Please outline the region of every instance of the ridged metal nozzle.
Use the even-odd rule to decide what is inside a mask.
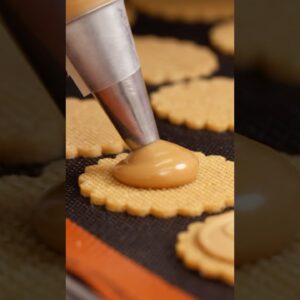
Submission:
[[[159,138],[158,132],[150,105],[144,81],[140,69],[140,65],[136,51],[123,0],[115,0],[97,8],[72,21],[67,24],[66,36],[67,44],[67,56],[69,60],[89,89],[100,102],[123,138],[130,148],[135,149],[153,142]]]

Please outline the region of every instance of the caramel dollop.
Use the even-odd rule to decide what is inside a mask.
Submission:
[[[185,148],[175,144],[162,140],[158,140],[142,148],[137,149],[131,153],[122,161],[113,168],[113,175],[115,179],[124,184],[135,187],[144,188],[150,188],[155,189],[175,187],[190,183],[196,178],[199,166],[199,162],[197,158],[192,152]]]

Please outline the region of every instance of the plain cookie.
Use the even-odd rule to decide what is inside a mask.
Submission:
[[[202,79],[191,81],[187,83],[180,83],[163,87],[151,95],[151,104],[157,116],[163,119],[168,119],[172,124],[179,125],[184,125],[193,129],[208,129],[214,131],[220,132],[234,129],[234,83],[233,79],[222,77],[217,77],[210,79]]]
[[[117,163],[125,158],[128,154],[119,154],[115,159],[107,158],[99,160],[98,165],[94,165],[86,167],[85,172],[79,176],[79,183],[81,195],[85,197],[89,197],[92,204],[97,205],[103,205],[109,210],[113,212],[126,212],[132,215],[141,216],[151,215],[162,218],[172,217],[177,215],[188,216],[193,216],[200,215],[204,212],[216,212],[234,204],[234,163],[231,161],[226,161],[224,157],[220,156],[206,156],[200,152],[194,152],[199,160],[199,172],[196,180],[189,184],[175,188],[153,190],[130,187],[120,183],[112,177],[112,169]]]
[[[115,154],[123,151],[126,146],[124,142],[102,108],[97,100],[92,99],[88,100],[80,100],[73,98],[69,98],[66,102],[66,155],[67,159],[75,158],[80,156],[85,157],[95,157],[104,154]]]
[[[163,38],[154,36],[135,36],[134,38],[138,54],[141,62],[141,66],[145,81],[150,84],[157,85],[166,82],[180,81],[180,80],[210,75],[218,69],[218,61],[216,56],[208,47],[195,44],[195,42],[179,40],[174,38],[166,37]]]

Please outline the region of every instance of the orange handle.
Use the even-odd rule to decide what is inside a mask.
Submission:
[[[196,298],[194,297],[167,282],[147,269],[125,256],[95,237],[85,230],[68,219],[66,222],[66,267],[69,272],[80,278],[100,295],[109,300],[151,300],[155,299],[174,300],[191,300]]]

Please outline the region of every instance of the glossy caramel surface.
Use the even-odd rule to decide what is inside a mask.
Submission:
[[[131,153],[122,161],[113,168],[113,175],[115,179],[124,184],[135,187],[159,189],[160,188],[168,188],[180,186],[192,182],[196,177],[198,172],[199,164],[197,157],[189,150],[178,145],[163,140],[159,140],[142,148],[136,150]]]

